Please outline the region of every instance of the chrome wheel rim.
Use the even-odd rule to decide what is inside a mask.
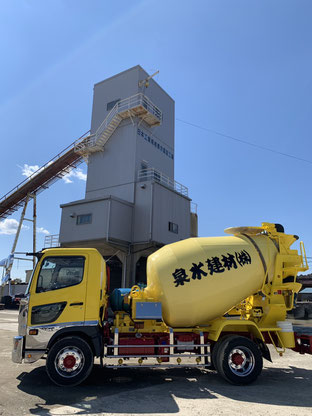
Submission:
[[[68,378],[73,377],[80,373],[83,367],[85,362],[85,358],[83,352],[77,347],[72,346],[70,347],[66,347],[59,351],[55,359],[54,363],[57,373],[63,377],[67,377]]]
[[[255,360],[254,355],[251,350],[247,347],[243,346],[238,346],[233,348],[230,353],[228,357],[228,364],[231,371],[237,376],[241,377],[245,377],[249,375],[253,370],[255,366]]]

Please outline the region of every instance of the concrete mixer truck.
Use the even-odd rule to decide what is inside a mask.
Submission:
[[[255,380],[261,372],[264,359],[271,360],[268,344],[272,345],[281,356],[287,348],[298,352],[312,354],[312,336],[294,332],[291,322],[286,321],[286,313],[294,307],[294,296],[302,286],[296,282],[297,273],[308,269],[303,243],[298,251],[289,247],[299,238],[295,235],[285,234],[282,225],[263,223],[261,227],[241,227],[224,230],[229,236],[208,238],[192,238],[164,246],[147,258],[147,287],[120,288],[109,294],[109,271],[100,253],[93,248],[59,248],[45,249],[36,254],[38,259],[25,298],[21,300],[19,315],[19,335],[13,338],[12,360],[16,363],[32,363],[42,358],[46,358],[46,371],[55,384],[63,386],[78,385],[91,373],[95,356],[100,358],[101,365],[107,367],[170,367],[174,366],[201,367],[215,370],[227,381],[234,384],[246,384]]]

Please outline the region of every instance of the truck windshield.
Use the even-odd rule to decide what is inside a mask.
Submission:
[[[37,283],[36,292],[44,292],[63,288],[79,284],[82,281],[84,268],[85,258],[81,256],[56,256],[54,257],[46,257],[43,261],[40,270]]]

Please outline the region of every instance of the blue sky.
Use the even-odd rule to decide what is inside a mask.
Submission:
[[[4,194],[24,179],[23,170],[26,166],[42,165],[90,128],[93,84],[135,65],[139,64],[150,73],[161,70],[155,79],[176,100],[175,179],[189,187],[190,195],[198,205],[200,236],[222,235],[225,227],[240,225],[259,225],[262,221],[282,223],[289,233],[298,234],[305,243],[308,255],[312,256],[311,211],[312,199],[310,188],[312,168],[311,142],[312,76],[312,3],[308,0],[215,0],[120,1],[54,0],[2,0],[0,4],[0,86],[1,157],[0,172],[0,195]],[[45,232],[59,234],[60,204],[84,197],[86,165],[81,165],[81,171],[66,182],[62,179],[38,196],[38,246],[42,248]],[[179,119],[265,147],[311,161],[305,162],[253,147],[187,124]],[[15,223],[0,224],[0,260],[9,254],[15,236],[9,233]],[[25,227],[21,233],[18,251],[31,250],[32,232]],[[20,262],[14,266],[12,277],[23,277],[27,264]],[[19,220],[20,211],[9,218]]]

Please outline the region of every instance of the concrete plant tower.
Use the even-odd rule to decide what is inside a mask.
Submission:
[[[88,169],[85,199],[61,205],[62,213],[60,232],[60,242],[62,247],[95,247],[100,251],[111,267],[111,289],[117,287],[127,287],[146,280],[145,269],[147,256],[163,245],[197,235],[197,214],[191,212],[191,201],[188,195],[188,189],[174,180],[174,101],[141,66],[136,66],[94,85],[91,136],[77,149],[88,161]]]

